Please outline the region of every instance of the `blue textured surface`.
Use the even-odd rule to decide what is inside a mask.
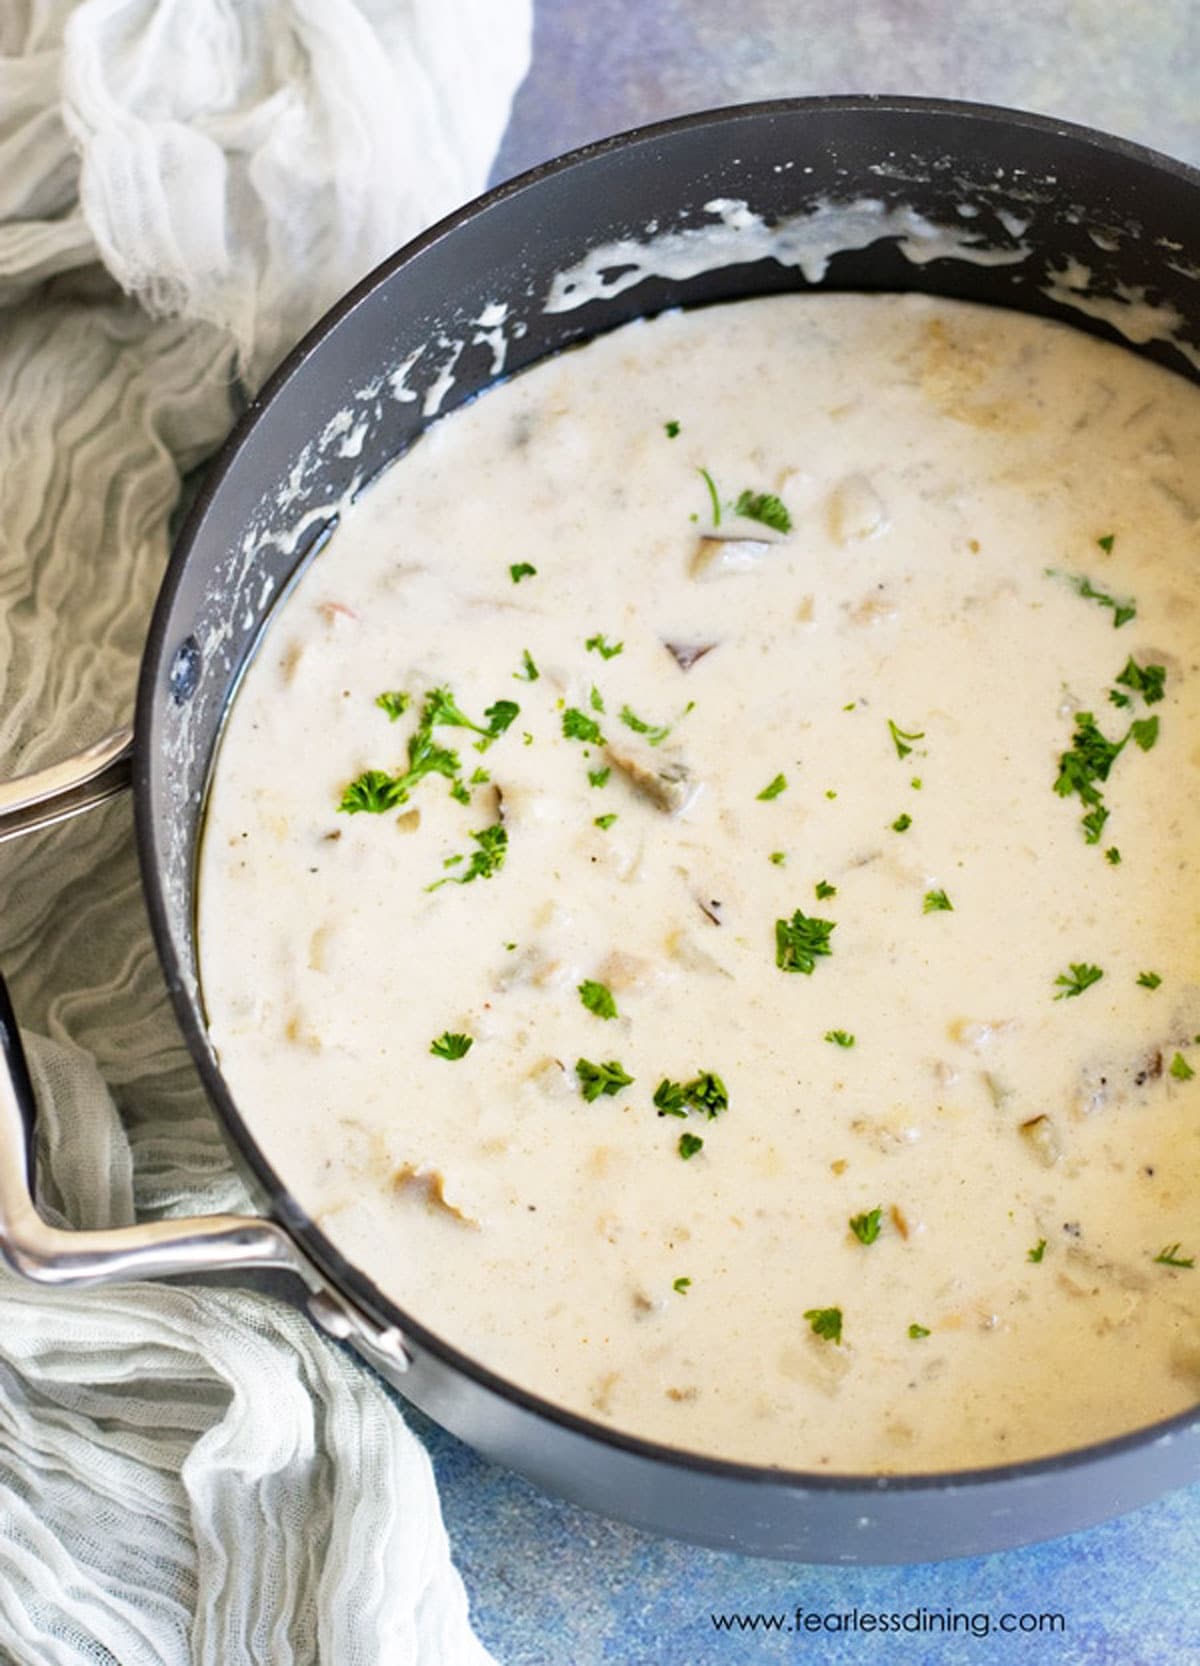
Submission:
[[[551,1500],[409,1411],[408,1418],[425,1438],[438,1472],[446,1520],[481,1636],[503,1666],[753,1666],[761,1662],[896,1662],[943,1666],[1033,1662],[1069,1666],[1183,1666],[1200,1661],[1200,1486],[1101,1527],[1024,1551],[929,1566],[849,1570],[741,1559],[655,1538]],[[497,180],[592,138],[681,111],[776,95],[885,90],[984,100],[1057,114],[1120,133],[1193,161],[1200,159],[1200,44],[1194,0],[1014,0],[1002,8],[990,0],[739,0],[538,0],[534,68],[519,96],[496,170]],[[793,1614],[799,1604],[809,1613],[956,1611],[997,1620],[1002,1612],[1062,1613],[1067,1629],[1059,1635],[719,1633],[712,1614]]]

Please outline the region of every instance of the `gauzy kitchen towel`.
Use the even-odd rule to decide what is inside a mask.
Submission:
[[[43,766],[129,720],[141,646],[184,476],[216,448],[246,395],[327,305],[389,251],[482,186],[529,54],[530,0],[5,0],[0,7],[0,779]],[[380,1385],[286,1305],[246,1290],[137,1284],[89,1293],[39,1291],[0,1268],[0,1660],[7,1666],[392,1666],[467,1666],[490,1659],[469,1629],[465,1594],[450,1557],[428,1458]],[[140,900],[128,804],[120,804],[0,849],[0,960],[24,1024],[38,1096],[40,1192],[53,1219],[81,1228],[247,1204],[170,1013]]]

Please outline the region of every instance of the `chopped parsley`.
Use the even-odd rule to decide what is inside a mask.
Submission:
[[[1154,745],[1158,737],[1159,727],[1159,718],[1156,714],[1147,718],[1134,720],[1131,725],[1130,734],[1135,742],[1142,751],[1149,751]]]
[[[540,674],[528,650],[524,649],[522,655],[523,670],[513,674],[514,678],[528,682],[538,681]]]
[[[589,703],[593,711],[603,714],[605,711],[605,706],[603,698],[598,688],[593,684],[590,690]]]
[[[1042,1263],[1048,1241],[1044,1238],[1040,1238],[1036,1246],[1027,1251],[1027,1261],[1034,1263]]]
[[[1179,1268],[1192,1269],[1195,1265],[1195,1257],[1181,1257],[1178,1252],[1181,1248],[1181,1243],[1177,1242],[1164,1248],[1154,1259],[1155,1264]]]
[[[614,1096],[623,1088],[631,1085],[634,1079],[626,1073],[620,1063],[615,1060],[597,1064],[580,1057],[576,1064],[576,1073],[580,1083],[583,1098],[590,1103],[602,1095]]]
[[[782,851],[775,851],[770,853],[769,860],[775,865],[783,866],[786,861],[786,853]]]
[[[912,817],[906,812],[900,815],[891,825],[892,830],[903,833],[908,830],[912,824]]]
[[[607,782],[611,774],[611,768],[606,766],[598,770],[588,770],[588,779],[591,786],[597,788],[602,788]]]
[[[1085,963],[1069,963],[1069,973],[1059,974],[1055,981],[1055,986],[1061,988],[1054,1000],[1077,997],[1103,977],[1103,971],[1097,966]]]
[[[1166,670],[1162,665],[1152,664],[1141,668],[1131,656],[1114,681],[1142,697],[1147,705],[1158,703],[1164,698]],[[1129,696],[1117,694],[1114,690],[1109,696],[1112,702],[1120,706],[1129,704]]]
[[[830,937],[837,923],[805,915],[798,908],[790,920],[777,919],[775,923],[776,966],[785,972],[811,974],[817,957],[831,955]]]
[[[473,1045],[473,1037],[448,1031],[431,1043],[430,1050],[431,1054],[442,1059],[453,1061],[462,1059]]]
[[[690,1277],[685,1276],[674,1279],[672,1287],[676,1293],[685,1294],[693,1282]]]
[[[386,713],[391,721],[396,721],[406,710],[411,702],[411,695],[401,691],[386,691],[377,696],[375,704]]]
[[[837,887],[832,885],[825,880],[820,880],[815,887],[815,894],[818,900],[824,900],[836,896],[837,892]]]
[[[578,986],[578,992],[582,1003],[585,1008],[602,1019],[610,1020],[618,1017],[616,1002],[610,990],[602,983],[591,980],[586,980]]]
[[[1110,533],[1097,538],[1096,542],[1099,548],[1107,554],[1111,554],[1115,543],[1115,535]]]
[[[681,430],[680,422],[672,419],[664,423],[664,430],[667,436],[672,439],[678,436]]]
[[[859,1242],[865,1245],[872,1245],[880,1236],[882,1216],[882,1208],[878,1207],[870,1211],[862,1213],[851,1218],[849,1222],[850,1229]]]
[[[1110,594],[1096,588],[1087,576],[1060,572],[1055,569],[1047,569],[1047,576],[1064,578],[1081,598],[1093,600],[1113,611],[1113,628],[1119,628],[1136,617],[1137,611],[1136,605],[1132,600],[1121,602]]]
[[[756,795],[758,801],[770,801],[776,798],[787,789],[788,784],[784,773],[778,773],[767,786]]]
[[[608,830],[615,822],[619,818],[616,812],[610,812],[594,818],[593,825],[603,830]]]
[[[728,1091],[722,1079],[715,1072],[703,1071],[687,1083],[674,1082],[665,1077],[658,1085],[653,1096],[653,1102],[660,1116],[686,1117],[691,1110],[704,1115],[712,1121],[728,1108]]]
[[[843,1316],[840,1307],[806,1309],[802,1317],[810,1323],[812,1331],[820,1338],[840,1344],[842,1334]]]
[[[1191,1067],[1181,1053],[1177,1051],[1169,1068],[1170,1074],[1175,1080],[1184,1081],[1194,1078],[1196,1071]]]
[[[714,527],[719,526],[721,521],[721,507],[719,495],[712,477],[708,470],[701,467],[698,471],[703,478],[709,494],[712,510],[712,523]]]
[[[1098,844],[1109,814],[1096,783],[1106,781],[1113,765],[1129,738],[1129,733],[1119,742],[1109,741],[1099,729],[1091,712],[1081,711],[1075,714],[1075,729],[1070,750],[1060,755],[1058,775],[1054,783],[1054,791],[1063,798],[1075,793],[1089,811],[1081,819],[1087,843]]]
[[[704,1142],[702,1137],[686,1132],[680,1135],[677,1147],[679,1156],[684,1160],[689,1160],[703,1148]]]
[[[344,789],[338,808],[348,814],[364,812],[376,814],[385,812],[402,803],[407,796],[407,792],[401,792],[399,780],[381,769],[367,769]]]
[[[783,502],[777,495],[768,493],[754,493],[747,489],[742,491],[736,502],[735,513],[739,516],[761,523],[776,531],[785,534],[791,530],[792,522],[790,514]]]
[[[480,878],[489,879],[503,867],[507,848],[507,832],[499,822],[489,827],[470,835],[479,847],[470,857],[467,867],[461,875],[448,875],[426,887],[426,891],[433,891],[447,883],[466,884]]]
[[[899,759],[904,760],[913,750],[912,744],[906,744],[925,738],[924,732],[906,732],[900,729],[893,720],[888,719],[888,727]]]
[[[593,744],[604,744],[604,738],[596,721],[578,708],[570,707],[562,713],[562,732],[565,738],[574,739]]]
[[[913,1340],[918,1340],[929,1336],[931,1333],[929,1329],[918,1323],[914,1322],[909,1325],[907,1333],[909,1338]]]
[[[914,776],[911,780],[910,784],[913,790],[922,790],[923,786],[922,778]]]
[[[1112,846],[1105,850],[1105,859],[1113,866],[1120,865],[1122,859],[1119,847]]]
[[[824,1040],[841,1048],[846,1049],[852,1048],[855,1044],[855,1035],[839,1028],[825,1032]]]
[[[598,652],[605,661],[610,660],[623,652],[624,643],[620,642],[614,645],[609,644],[603,634],[597,634],[586,640],[585,645],[586,650]]]
[[[513,584],[519,584],[524,577],[537,575],[537,568],[526,562],[510,565],[509,570]]]
[[[1136,980],[1138,986],[1151,990],[1158,988],[1163,981],[1160,975],[1152,971],[1140,973]]]
[[[944,889],[938,889],[925,892],[923,907],[923,914],[938,911],[953,911],[953,906]]]
[[[671,732],[671,725],[653,725],[638,717],[628,705],[623,705],[620,712],[620,720],[634,732],[644,735],[649,745],[657,747]]]

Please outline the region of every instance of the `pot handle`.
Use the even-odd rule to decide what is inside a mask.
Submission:
[[[313,1272],[284,1228],[271,1219],[228,1215],[171,1219],[103,1230],[78,1231],[56,1228],[44,1220],[36,1206],[34,1149],[36,1102],[8,991],[0,977],[0,1259],[21,1276],[45,1286],[86,1286],[121,1280],[254,1267],[282,1267],[298,1273],[310,1287],[316,1282]]]
[[[88,748],[64,761],[0,785],[0,843],[29,832],[45,828],[84,812],[129,789],[132,781],[133,731],[127,727],[114,732]]]

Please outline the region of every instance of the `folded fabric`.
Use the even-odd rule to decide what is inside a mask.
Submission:
[[[530,0],[7,0],[0,13],[0,779],[42,766],[128,720],[138,659],[184,476],[218,446],[246,394],[331,301],[398,244],[481,187],[529,56]],[[0,1659],[15,1666],[142,1666],[411,1662],[464,1666],[490,1658],[469,1630],[463,1586],[452,1566],[428,1458],[380,1385],[286,1304],[244,1289],[135,1286],[48,1294],[0,1269]],[[119,805],[0,849],[0,961],[25,1026],[41,1113],[39,1182],[46,1210],[75,1227],[247,1204],[170,1013],[141,906],[128,805]]]

